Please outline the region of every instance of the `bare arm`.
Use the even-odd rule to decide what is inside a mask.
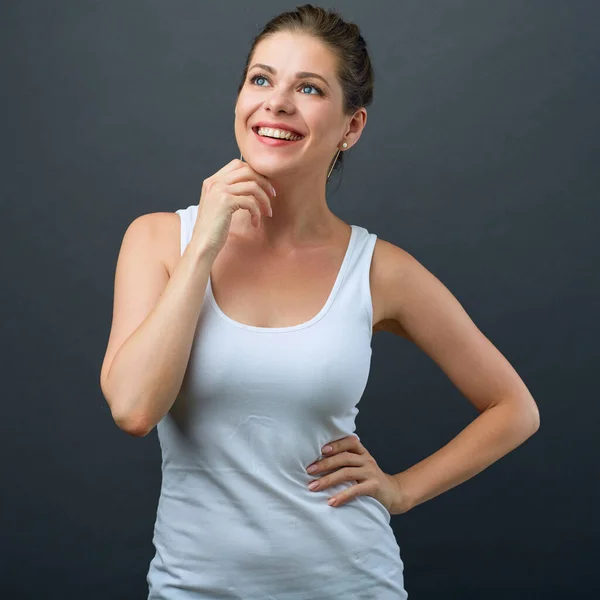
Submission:
[[[120,428],[135,436],[146,436],[172,407],[180,389],[189,359],[210,270],[214,258],[193,237],[170,277],[163,260],[157,253],[162,226],[164,233],[164,216],[159,213],[140,216],[131,223],[124,236],[116,267],[113,321],[100,381],[102,391],[110,407],[113,418]]]
[[[384,301],[385,317],[397,323],[397,328],[388,330],[408,338],[431,358],[444,372],[479,414],[469,425],[442,448],[410,468],[394,475],[402,491],[393,514],[403,512],[456,486],[477,474],[516,448],[536,432],[540,425],[539,409],[528,388],[510,363],[474,323],[457,299],[442,282],[406,251],[386,242],[380,246],[385,255],[381,277],[384,282]]]

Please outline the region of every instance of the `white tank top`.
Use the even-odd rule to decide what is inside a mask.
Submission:
[[[354,434],[357,409],[371,369],[372,305],[369,281],[370,266],[377,235],[353,224],[350,242],[330,295],[321,310],[311,319],[295,326],[267,328],[243,324],[228,317],[216,304],[209,277],[186,372],[177,400],[156,427],[162,454],[162,482],[153,537],[155,553],[148,570],[149,600],[241,599],[246,600],[338,600],[342,598],[388,600],[405,600],[403,565],[387,509],[371,496],[361,495],[336,508],[327,504],[328,498],[356,483],[347,481],[313,493],[306,486],[313,478],[305,467],[322,457],[321,448],[328,442]],[[190,240],[199,205],[177,210],[181,220],[181,254]]]

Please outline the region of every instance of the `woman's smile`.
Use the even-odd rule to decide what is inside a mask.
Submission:
[[[300,143],[306,139],[305,137],[299,140],[294,141],[283,139],[271,137],[263,136],[259,135],[256,128],[252,128],[255,137],[262,143],[268,146],[276,147],[287,146]]]

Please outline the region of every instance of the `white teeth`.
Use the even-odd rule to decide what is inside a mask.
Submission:
[[[304,136],[299,136],[292,133],[288,131],[277,129],[270,128],[266,127],[259,127],[257,131],[258,135],[280,139],[284,139],[294,141],[301,139]]]

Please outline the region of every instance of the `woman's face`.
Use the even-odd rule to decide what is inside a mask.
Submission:
[[[246,78],[236,104],[235,129],[236,140],[245,160],[256,170],[267,177],[294,172],[301,175],[326,173],[347,129],[349,118],[342,113],[343,94],[335,72],[336,58],[318,39],[303,34],[279,33],[261,41],[256,47],[250,63]],[[255,131],[258,122],[281,123],[305,136],[299,141],[271,145],[262,141]],[[320,75],[324,80],[314,76],[296,75],[300,72],[310,72]],[[268,67],[256,66],[257,62]]]

